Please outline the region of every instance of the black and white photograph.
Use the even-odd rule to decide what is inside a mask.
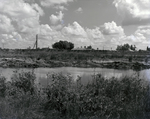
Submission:
[[[0,0],[0,119],[150,119],[150,0]]]

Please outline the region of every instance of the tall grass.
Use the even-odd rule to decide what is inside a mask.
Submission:
[[[48,79],[51,80],[47,87],[42,88],[34,82],[36,78],[34,73],[30,72],[22,72],[20,73],[16,72],[12,77],[11,82],[6,82],[6,79],[4,77],[0,77],[0,118],[5,119],[13,119],[11,118],[20,119],[80,119],[85,119],[89,118],[100,119],[126,119],[141,118],[146,119],[146,115],[149,110],[149,86],[145,79],[141,79],[137,76],[127,77],[123,77],[119,79],[113,77],[109,79],[104,78],[101,74],[94,75],[92,81],[86,85],[82,85],[81,80],[80,76],[75,83],[70,75],[56,74],[48,74]]]

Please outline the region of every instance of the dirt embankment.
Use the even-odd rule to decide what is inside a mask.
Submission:
[[[149,64],[145,64],[141,62],[132,62],[116,61],[100,61],[88,60],[72,61],[64,61],[48,60],[48,61],[41,59],[40,60],[28,58],[23,59],[9,58],[1,58],[0,61],[0,67],[8,68],[30,68],[47,67],[81,67],[88,68],[95,67],[104,68],[121,69],[126,69],[141,70],[150,68],[150,66]]]

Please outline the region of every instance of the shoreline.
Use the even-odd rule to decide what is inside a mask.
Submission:
[[[81,60],[75,61],[77,60],[71,61],[72,60],[67,61],[51,60],[47,61],[47,60],[40,59],[40,60],[28,58],[27,59],[5,58],[1,58],[0,61],[0,67],[5,68],[50,68],[65,67],[69,67],[86,68],[105,68],[114,69],[123,70],[127,70],[131,69],[136,71],[136,70],[138,71],[150,68],[150,64],[148,64],[141,62],[136,61],[136,62],[118,61],[103,61],[85,60]]]

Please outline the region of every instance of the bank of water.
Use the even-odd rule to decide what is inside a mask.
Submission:
[[[10,81],[12,76],[16,70],[20,72],[22,71],[26,71],[26,72],[30,71],[34,71],[34,72],[36,76],[36,81],[41,84],[43,85],[47,85],[49,82],[49,80],[47,80],[47,74],[50,73],[61,73],[67,75],[65,74],[71,75],[75,82],[79,75],[81,78],[81,82],[84,84],[88,82],[92,79],[92,75],[100,73],[101,74],[106,78],[109,78],[114,77],[119,78],[123,76],[128,76],[137,75],[137,72],[138,74],[142,79],[146,79],[150,81],[150,69],[142,70],[143,71],[136,72],[132,70],[120,70],[104,68],[84,68],[66,67],[62,67],[60,68],[34,68],[36,69],[28,68],[17,68],[19,69],[13,68],[0,68],[0,74],[5,77],[6,77],[7,80]]]

